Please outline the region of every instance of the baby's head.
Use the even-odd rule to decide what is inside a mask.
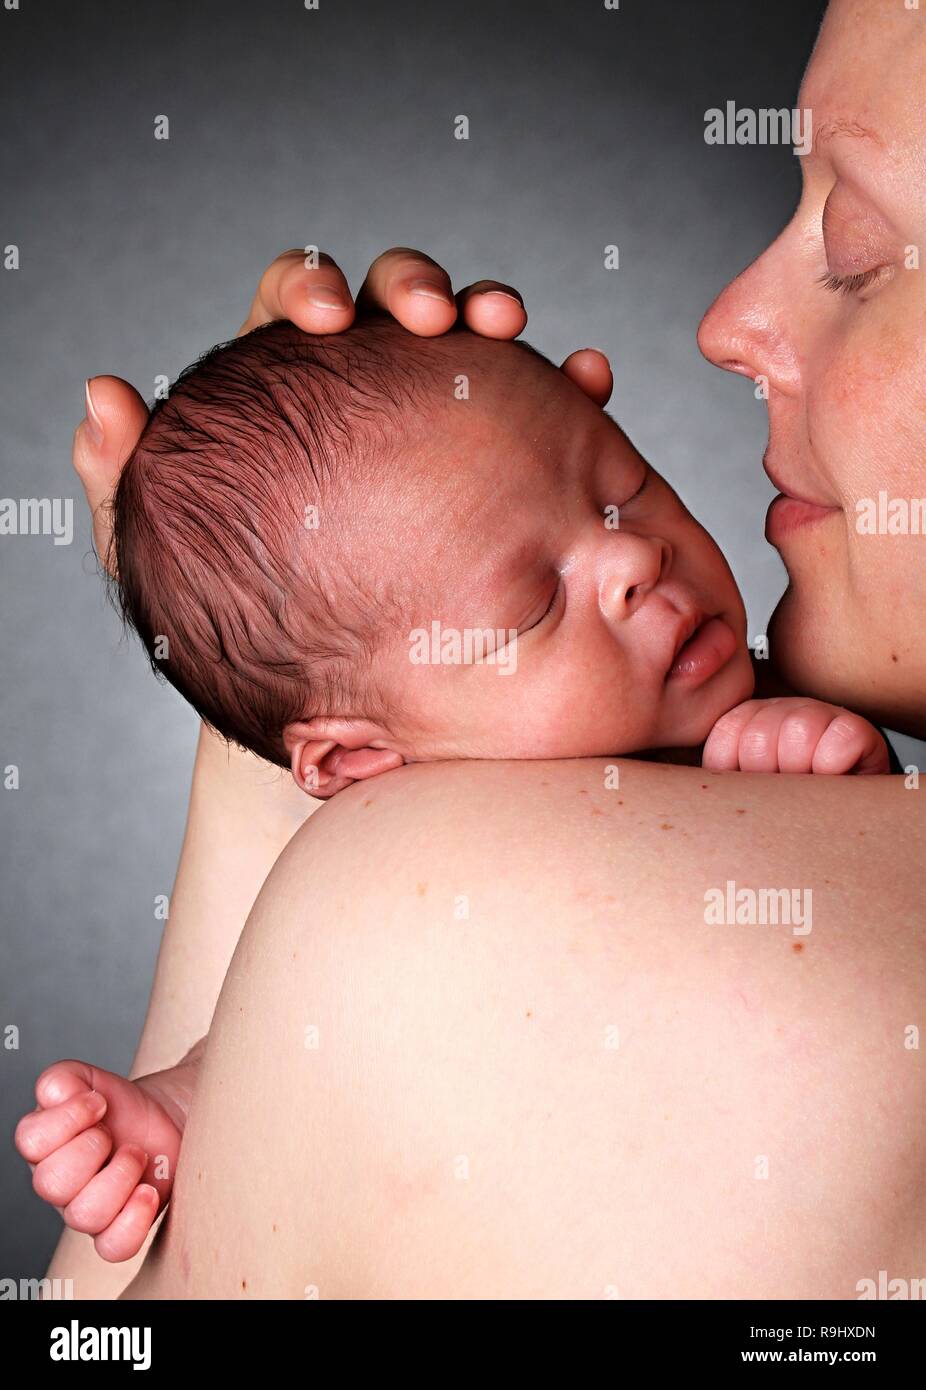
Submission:
[[[122,476],[114,502],[114,539],[120,603],[153,661],[213,729],[292,771],[305,789],[322,796],[404,762],[464,758],[556,758],[616,754],[700,743],[721,715],[753,688],[742,601],[720,550],[610,418],[549,362],[522,343],[496,342],[460,331],[435,339],[416,339],[387,318],[372,318],[335,337],[314,337],[281,320],[213,351],[179,377],[167,400],[158,403]]]

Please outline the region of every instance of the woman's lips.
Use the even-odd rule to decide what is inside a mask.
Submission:
[[[772,501],[766,516],[765,535],[770,544],[776,546],[779,542],[795,532],[807,526],[813,525],[838,512],[841,509],[809,502],[786,494],[781,494]]]
[[[680,649],[667,675],[667,680],[684,681],[687,686],[696,687],[709,679],[730,661],[737,649],[737,638],[729,626],[721,617],[713,617],[702,623]]]

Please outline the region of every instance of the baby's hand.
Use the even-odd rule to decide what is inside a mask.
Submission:
[[[888,774],[890,766],[886,740],[870,722],[846,709],[811,699],[790,697],[745,701],[720,718],[707,739],[702,756],[702,766],[713,771],[728,771],[833,774]]]
[[[37,1194],[58,1209],[67,1226],[93,1236],[96,1252],[109,1263],[127,1260],[138,1252],[170,1194],[181,1141],[204,1043],[199,1043],[177,1067],[132,1081],[79,1061],[63,1060],[44,1070],[35,1086],[38,1109],[20,1119],[15,1135],[16,1149],[33,1167],[33,1187]]]

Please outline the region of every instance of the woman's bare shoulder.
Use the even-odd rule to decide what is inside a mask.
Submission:
[[[643,888],[654,911],[671,908],[679,892],[689,901],[691,887],[711,872],[811,884],[876,894],[889,878],[901,898],[907,885],[919,887],[919,851],[926,828],[926,791],[908,789],[902,777],[839,778],[709,773],[699,769],[621,760],[587,759],[551,762],[462,762],[410,766],[344,793],[315,816],[297,834],[265,889],[265,907],[278,891],[288,903],[292,893],[281,885],[304,879],[324,859],[326,902],[337,884],[349,885],[353,903],[367,890],[386,908],[390,894],[422,896],[484,873],[494,891],[536,889],[559,900],[582,888],[581,875],[619,874],[624,889]]]
[[[167,1232],[133,1292],[138,1296],[380,1297],[599,1297],[609,1287],[631,1296],[853,1297],[856,1279],[926,1256],[923,1221],[893,1223],[870,1194],[905,1190],[904,1165],[924,1141],[924,1085],[904,1038],[925,1003],[920,798],[898,780],[709,776],[697,770],[592,760],[579,763],[463,764],[411,767],[344,795],[313,817],[281,859],[252,914],[222,992],[184,1145]],[[857,1215],[838,1250],[829,1239],[848,1211]],[[773,1266],[755,1261],[769,1241],[780,1254]]]

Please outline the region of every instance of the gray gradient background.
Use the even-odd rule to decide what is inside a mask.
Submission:
[[[20,246],[21,270],[1,273],[3,403],[0,496],[74,496],[75,540],[68,548],[41,537],[0,538],[3,679],[0,765],[19,764],[22,789],[0,792],[3,868],[0,1024],[20,1027],[21,1049],[2,1052],[0,1278],[41,1274],[59,1232],[58,1217],[36,1199],[9,1137],[40,1069],[59,1056],[80,1055],[112,1069],[127,1069],[141,1027],[160,935],[153,899],[170,891],[181,839],[197,720],[171,689],[155,683],[136,644],[123,641],[95,573],[88,516],[68,458],[86,376],[110,371],[129,378],[150,399],[158,373],[173,376],[204,349],[238,329],[263,266],[283,247],[314,243],[337,254],[355,289],[372,256],[394,243],[422,246],[449,268],[457,285],[487,275],[517,284],[530,308],[529,341],[556,359],[587,343],[608,351],[615,365],[614,414],[720,541],[747,596],[751,635],[762,631],[784,583],[780,562],[761,537],[770,488],[760,468],[767,418],[748,383],[710,368],[698,355],[694,331],[711,299],[787,221],[799,188],[798,162],[786,148],[707,148],[703,112],[732,98],[745,107],[792,106],[823,7],[808,0],[778,0],[774,8],[735,0],[626,0],[617,14],[597,0],[473,0],[415,5],[394,0],[325,0],[311,13],[298,0],[23,3],[20,12],[0,11],[0,243]],[[603,247],[620,245],[621,271],[603,270]],[[470,141],[451,138],[456,114],[470,116]],[[170,142],[154,141],[154,117],[170,116]]]

